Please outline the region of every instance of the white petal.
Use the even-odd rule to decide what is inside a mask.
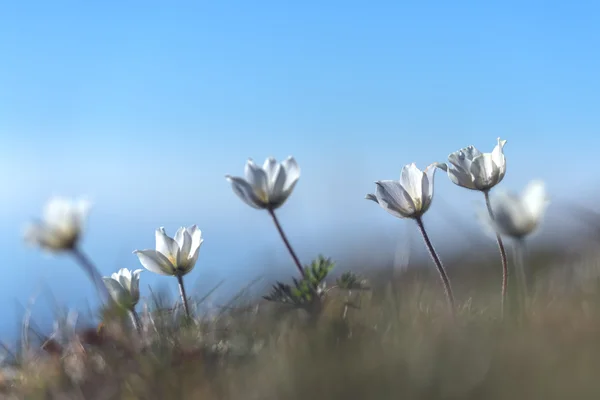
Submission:
[[[290,193],[298,180],[300,176],[300,169],[294,157],[291,156],[282,162],[281,166],[285,169],[286,175],[286,182],[284,187],[284,191]]]
[[[192,255],[200,246],[203,243],[202,232],[196,225],[193,225],[188,228],[187,228],[192,240],[189,254]]]
[[[199,255],[199,251],[200,247],[198,247],[191,255],[191,257],[181,266],[183,267],[178,270],[182,275],[184,275],[188,273],[194,268],[197,261]]]
[[[474,181],[475,187],[479,190],[489,190],[498,183],[499,173],[499,169],[494,162],[491,153],[484,153],[474,159],[471,165],[470,171]]]
[[[471,162],[472,164],[472,158],[467,158],[472,156],[475,153],[467,148],[462,149],[452,153],[448,157],[448,161],[453,166],[448,168],[448,175],[451,181],[457,185],[467,188],[476,190],[476,188],[473,182],[473,178],[470,172]]]
[[[166,234],[164,227],[159,227],[155,232],[156,247],[156,251],[160,253],[165,257],[170,260],[171,263],[175,263],[178,257],[179,253],[179,246],[177,242]]]
[[[249,159],[245,167],[245,171],[246,181],[250,186],[256,197],[265,203],[268,203],[269,198],[268,197],[268,178],[266,172],[255,164],[252,159]]]
[[[264,170],[267,177],[267,182],[269,183],[268,187],[272,187],[277,175],[278,171],[280,167],[275,158],[271,157],[268,157],[265,161],[262,168]]]
[[[127,292],[119,283],[119,282],[107,277],[102,277],[103,281],[106,287],[108,292],[111,297],[117,304],[122,305],[126,302],[129,296]]]
[[[182,240],[181,249],[179,255],[178,262],[177,260],[178,265],[188,259],[190,255],[190,251],[192,244],[192,238],[187,229],[183,228],[181,228],[182,232]]]
[[[414,162],[405,166],[402,171],[400,182],[405,191],[407,192],[413,202],[415,211],[420,211],[423,204],[423,183],[425,175],[416,165]]]
[[[459,186],[474,190],[477,190],[471,174],[465,171],[461,168],[448,168],[448,176],[451,181],[455,184]]]
[[[267,207],[266,203],[257,198],[251,186],[243,179],[239,177],[234,177],[227,175],[226,179],[231,183],[234,193],[248,205],[256,209],[263,209]]]
[[[451,153],[448,157],[448,161],[457,168],[465,171],[469,170],[471,162],[472,162],[472,158],[469,158],[465,152],[466,148]]]
[[[424,172],[423,184],[422,193],[423,193],[422,198],[423,204],[421,210],[421,214],[425,213],[429,208],[432,202],[434,191],[434,179],[435,173],[438,168],[443,170],[446,165],[442,163],[434,162],[427,167]]]
[[[500,234],[507,235],[514,237],[522,237],[531,233],[537,226],[536,222],[524,207],[520,198],[511,193],[506,192],[502,192],[494,195],[491,199],[491,203],[494,216],[494,224],[497,230]]]
[[[461,150],[464,154],[467,159],[472,160],[476,157],[482,154],[476,147],[471,145]]]
[[[386,180],[384,181],[377,181],[376,197],[380,206],[393,215],[400,218],[409,218],[415,215],[416,210],[412,198],[399,181]]]
[[[289,197],[293,191],[297,182],[297,180],[296,180],[281,193],[275,200],[270,203],[270,206],[272,209],[276,209],[283,205],[285,202]]]
[[[119,282],[122,287],[128,290],[130,290],[131,280],[131,276],[129,270],[125,269],[121,269],[119,272],[117,281]]]
[[[505,140],[500,140],[500,138],[497,138],[498,143],[493,150],[491,154],[494,161],[499,170],[498,178],[497,183],[500,183],[504,177],[506,172],[506,162],[505,157],[503,153],[503,148],[507,141]]]
[[[270,204],[282,204],[286,200],[289,195],[284,189],[287,181],[287,177],[286,170],[282,166],[278,165],[277,169],[273,178],[273,180],[270,184]]]
[[[163,275],[174,275],[174,267],[170,261],[166,257],[160,253],[154,250],[137,250],[133,252],[138,256],[138,257],[143,267],[148,270],[155,273]]]
[[[379,204],[379,202],[375,194],[372,194],[370,193],[365,196],[365,199],[373,201]]]
[[[522,196],[522,202],[524,207],[531,216],[536,220],[540,220],[549,202],[546,194],[544,181],[534,180],[529,183],[524,190]]]
[[[138,269],[138,270],[133,271],[131,285],[131,294],[134,299],[134,300],[138,301],[140,296],[139,287],[140,275],[143,271],[142,269]]]

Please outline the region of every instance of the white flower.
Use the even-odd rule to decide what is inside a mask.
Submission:
[[[181,227],[177,232],[174,239],[166,235],[164,228],[157,229],[155,233],[156,241],[156,250],[137,250],[133,252],[137,255],[143,267],[150,271],[163,275],[182,276],[191,271],[194,267],[198,257],[200,245],[203,241],[201,232],[195,224],[187,228]]]
[[[375,182],[377,186],[375,194],[368,194],[366,198],[377,203],[388,212],[393,215],[400,218],[420,218],[430,207],[433,195],[433,181],[435,172],[438,167],[444,169],[444,164],[436,163],[431,164],[423,171],[416,167],[415,163],[411,163],[402,169],[400,180],[387,180]]]
[[[522,238],[532,233],[539,226],[549,201],[545,191],[545,187],[543,182],[538,180],[533,180],[527,185],[520,197],[514,194],[506,192],[499,193],[491,197],[490,201],[494,219],[492,220],[486,211],[481,210],[479,214],[480,219],[498,233],[516,238]]]
[[[482,153],[473,146],[467,147],[450,154],[448,157],[449,165],[447,170],[449,178],[456,184],[463,187],[474,190],[487,191],[502,181],[506,172],[506,161],[502,150],[507,140],[501,140],[498,137],[497,144],[491,153]]]
[[[117,272],[112,274],[111,277],[103,277],[103,280],[110,295],[115,302],[122,307],[132,311],[138,302],[140,297],[139,286],[139,279],[140,273],[144,270],[140,269],[133,271],[123,268]]]
[[[247,204],[256,209],[276,209],[284,203],[292,192],[300,176],[300,169],[294,158],[290,156],[281,163],[277,163],[276,159],[272,157],[267,158],[262,168],[256,165],[250,158],[245,167],[245,175],[246,179],[226,175],[226,179],[230,182],[235,193]]]
[[[83,225],[89,212],[90,204],[87,200],[70,200],[63,198],[57,197],[51,199],[45,206],[42,220],[28,225],[25,230],[25,240],[46,250],[54,252],[69,250],[75,248],[83,230]]]

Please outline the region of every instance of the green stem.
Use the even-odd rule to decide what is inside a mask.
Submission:
[[[505,303],[507,295],[508,273],[508,268],[507,257],[505,247],[502,240],[500,235],[496,232],[496,238],[498,246],[500,253],[502,265],[502,273],[501,296],[501,314],[504,318]],[[495,218],[491,205],[489,193],[489,190],[487,190],[482,193],[484,193],[486,205],[490,216],[493,221]]]
[[[286,235],[283,230],[275,213],[274,210],[269,208],[267,210],[271,216],[278,231],[296,266],[302,277],[305,278],[305,273],[300,261],[292,247]]]
[[[429,251],[430,255],[436,266],[444,286],[445,293],[452,316],[455,312],[455,302],[453,294],[448,276],[436,251],[432,244],[426,231],[421,217],[417,217],[415,220],[423,237],[425,244]]]
[[[185,313],[188,319],[190,318],[190,314],[189,309],[188,302],[185,289],[183,280],[183,276],[177,273],[176,277],[177,277],[180,295],[181,298],[183,303]]]
[[[70,251],[75,258],[94,285],[96,289],[101,301],[105,301],[110,298],[108,291],[105,286],[102,280],[102,277],[97,268],[92,262],[86,254],[77,247],[75,247]]]

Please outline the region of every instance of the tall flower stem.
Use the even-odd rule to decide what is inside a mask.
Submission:
[[[177,273],[176,277],[177,277],[180,295],[184,307],[184,311],[188,319],[190,318],[190,314],[189,309],[188,302],[185,289],[183,280],[183,276]]]
[[[502,265],[502,274],[501,297],[501,312],[502,318],[504,315],[505,303],[507,295],[508,273],[508,266],[506,253],[504,245],[500,235],[496,232],[496,238],[498,246],[500,253]],[[491,205],[489,193],[489,190],[487,190],[482,193],[484,193],[486,205],[490,216],[493,221],[495,218]]]
[[[108,292],[102,280],[102,277],[97,268],[89,258],[86,254],[77,247],[75,247],[70,251],[76,260],[81,266],[95,286],[101,301],[106,301],[104,300],[110,299]]]
[[[295,263],[298,270],[303,278],[305,277],[305,273],[300,261],[288,240],[286,235],[283,230],[273,209],[267,209],[272,218],[277,229],[283,241]]]
[[[417,217],[415,220],[418,226],[423,237],[425,243],[434,262],[436,266],[443,283],[447,300],[452,314],[453,316],[455,312],[455,302],[449,279],[447,274],[438,255],[435,250],[430,240],[425,228],[421,217]]]

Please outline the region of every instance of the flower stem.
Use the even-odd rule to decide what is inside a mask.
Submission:
[[[176,277],[177,277],[180,294],[183,303],[184,309],[185,314],[188,319],[190,318],[190,314],[189,309],[188,302],[184,285],[183,280],[183,276],[177,273]]]
[[[446,296],[452,315],[454,315],[455,311],[455,303],[454,298],[451,287],[449,278],[442,264],[440,259],[435,250],[432,244],[426,231],[421,217],[417,217],[415,220],[418,226],[423,237],[425,243],[434,262],[435,263],[444,286]]]
[[[74,247],[71,251],[76,260],[80,264],[84,271],[95,286],[101,301],[105,300],[110,299],[108,292],[102,280],[102,277],[97,268],[92,262],[86,254],[77,247]]]
[[[283,230],[273,209],[268,209],[269,214],[270,214],[279,233],[283,241],[295,263],[300,273],[303,278],[305,277],[305,273],[303,268],[297,256],[289,242]]]
[[[504,245],[500,235],[496,232],[496,236],[498,247],[500,252],[502,265],[502,274],[501,297],[501,312],[502,318],[504,315],[505,303],[507,295],[508,273],[508,266],[506,253]],[[484,191],[485,200],[489,215],[494,221],[495,217],[491,205],[489,194],[489,190]]]

